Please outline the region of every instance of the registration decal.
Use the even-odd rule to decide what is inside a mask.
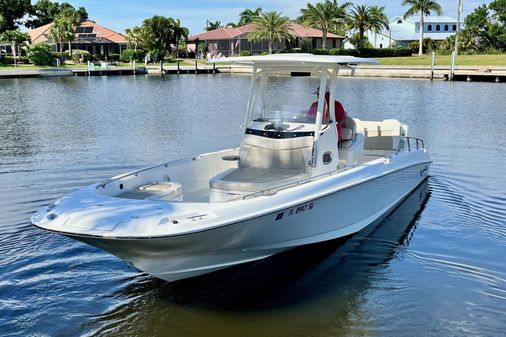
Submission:
[[[288,216],[292,216],[300,214],[313,209],[314,207],[314,202],[308,202],[310,203],[303,204],[292,208],[286,211],[287,215]],[[281,212],[279,212],[276,217],[275,220],[276,221],[283,219],[284,215],[285,215],[285,211]]]

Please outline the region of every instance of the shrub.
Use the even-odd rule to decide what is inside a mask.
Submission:
[[[75,49],[73,50],[72,51],[72,58],[71,56],[72,61],[80,62],[81,63],[86,62],[92,59],[91,56],[91,54],[87,51],[85,50]],[[69,57],[69,53],[70,52],[66,51],[64,53],[66,56],[67,59]]]
[[[111,61],[119,61],[120,59],[120,54],[116,53],[113,53],[109,55],[108,58]]]
[[[261,55],[269,55],[269,52],[267,51],[265,51],[260,54]]]
[[[51,51],[51,47],[49,44],[42,43],[38,44],[33,44],[28,47],[27,57],[34,65],[38,65],[42,66],[47,65],[52,65],[53,61],[53,55]]]
[[[437,42],[429,38],[425,38],[423,41],[423,53],[425,53],[428,51],[435,51],[437,48]],[[410,43],[409,46],[413,54],[418,53],[419,49],[419,41],[417,40]]]
[[[312,40],[309,38],[303,38],[300,43],[301,48],[300,48],[303,53],[307,53],[311,51],[312,49]]]
[[[2,56],[0,59],[0,63],[7,65],[15,64],[14,63],[14,57],[12,56]],[[25,56],[17,56],[16,59],[16,63],[19,64],[28,64],[30,63],[29,59]]]
[[[63,60],[67,60],[71,58],[69,57],[68,52],[64,52],[62,55],[60,52],[52,52],[52,55],[53,59],[62,59],[63,56]]]
[[[313,54],[320,55],[329,55],[329,49],[318,48],[314,48],[316,49],[313,49]]]
[[[131,61],[135,61],[139,62],[144,61],[144,60],[146,53],[142,50],[137,50],[137,53],[135,50],[131,49],[126,49],[121,52],[121,56],[120,57],[121,61],[126,63]]]
[[[334,48],[329,50],[329,55],[340,55],[355,56],[359,56],[359,51],[356,49],[346,49],[338,48]]]
[[[357,48],[359,46],[360,42],[360,34],[358,33],[356,33],[349,37],[347,41]],[[363,36],[362,44],[363,48],[373,48],[373,46],[370,41],[369,41],[367,36]]]
[[[240,56],[250,56],[250,52],[245,50],[244,50],[240,52]]]

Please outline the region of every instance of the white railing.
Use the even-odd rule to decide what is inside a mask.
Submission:
[[[424,141],[422,139],[414,137],[403,136],[401,137],[400,137],[396,151],[395,155],[396,154],[403,151],[412,151],[412,147],[414,149],[414,146],[416,146],[416,150],[425,149]],[[412,142],[414,142],[413,146],[412,146]]]

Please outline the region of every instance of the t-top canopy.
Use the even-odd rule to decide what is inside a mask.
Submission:
[[[229,57],[217,58],[209,60],[210,63],[220,63],[225,62],[246,65],[277,65],[281,66],[286,65],[305,65],[309,66],[324,65],[335,65],[333,64],[344,65],[371,64],[379,64],[378,60],[367,58],[361,58],[350,56],[339,56],[317,55],[302,53],[285,53],[281,54],[277,54],[260,56]]]

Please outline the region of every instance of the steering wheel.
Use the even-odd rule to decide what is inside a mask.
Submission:
[[[281,124],[277,125],[274,123],[268,123],[264,128],[264,130],[271,130],[275,131],[280,132],[287,130],[289,126],[289,124]]]

